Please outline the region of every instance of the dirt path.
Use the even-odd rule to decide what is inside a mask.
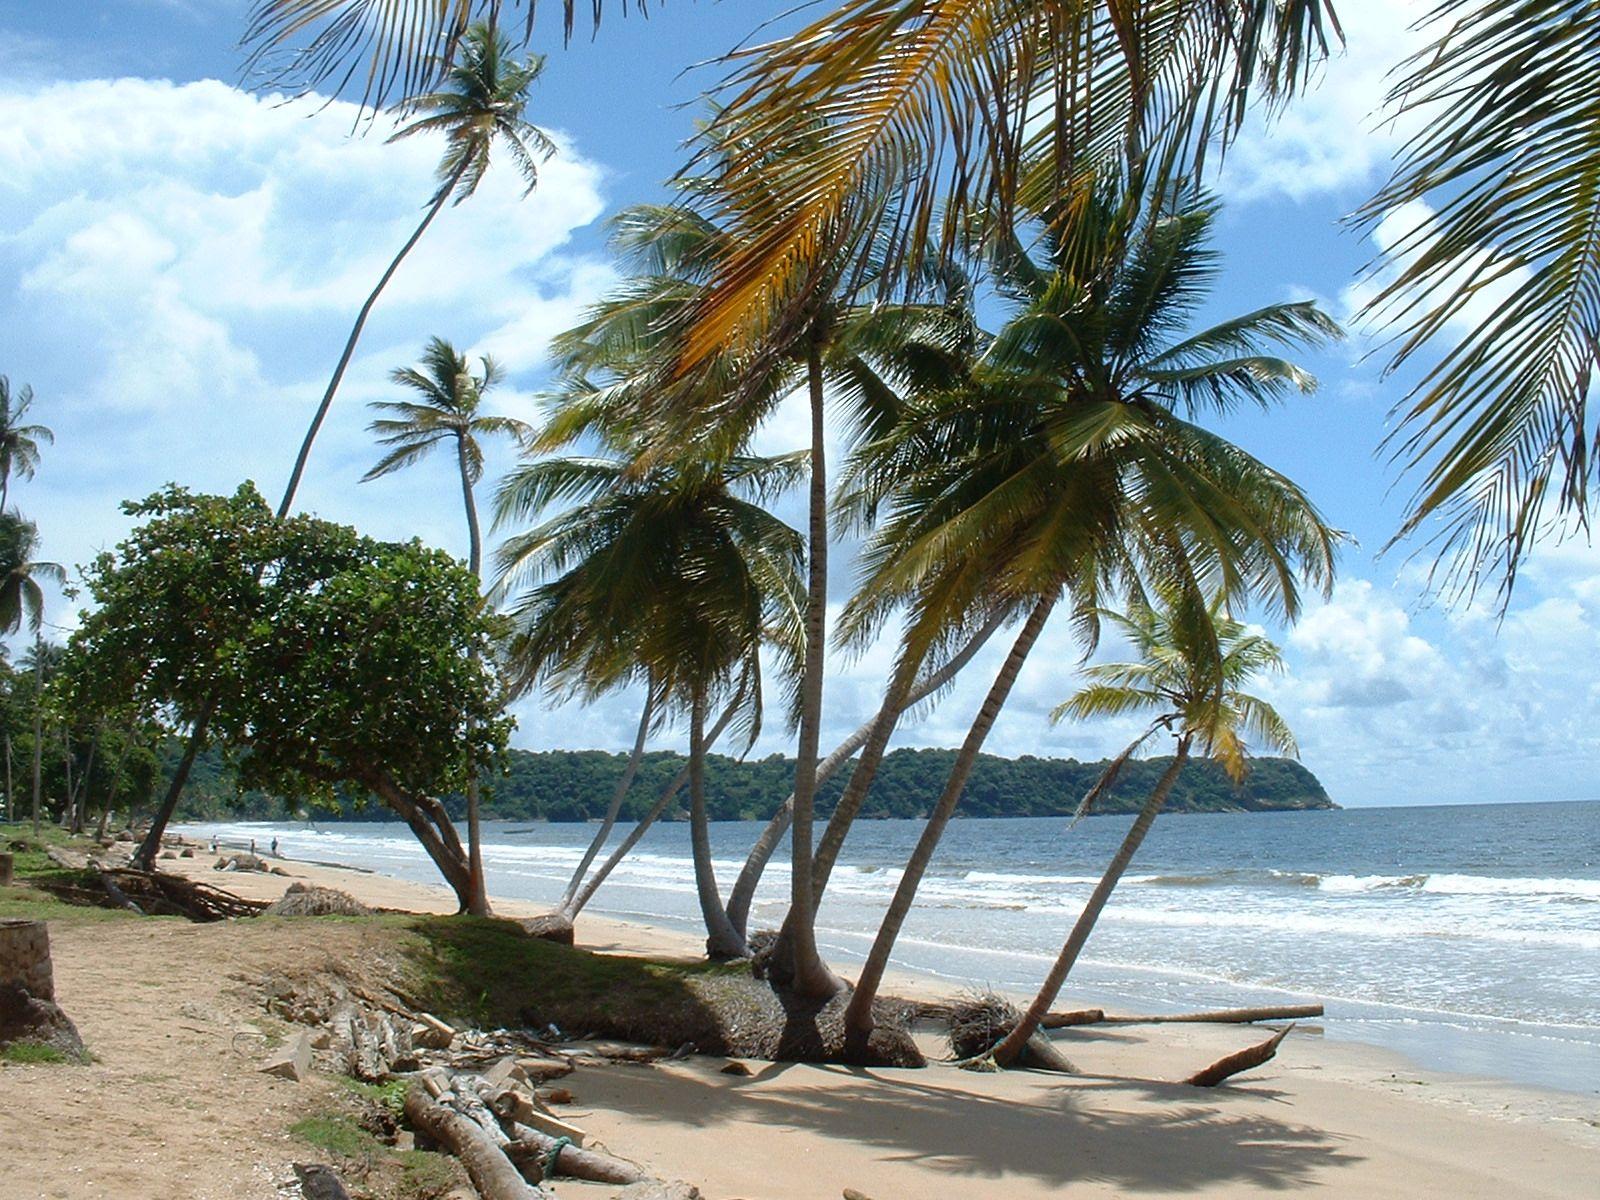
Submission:
[[[285,1131],[329,1086],[321,1082],[297,1084],[259,1074],[266,1014],[253,992],[232,977],[282,950],[283,929],[131,920],[50,923],[58,999],[75,1022],[96,1060],[90,1066],[40,1065],[0,1067],[0,1152],[6,1197],[127,1200],[270,1200],[294,1177],[287,1166],[298,1150]]]

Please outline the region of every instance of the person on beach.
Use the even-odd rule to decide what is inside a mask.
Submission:
[[[277,837],[274,837],[271,844],[271,855],[275,858],[282,857],[279,853],[279,842]]]

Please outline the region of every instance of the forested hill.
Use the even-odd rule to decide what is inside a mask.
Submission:
[[[596,751],[512,751],[508,776],[492,781],[484,809],[489,817],[520,820],[579,821],[601,817],[625,765],[625,755]],[[971,818],[1070,815],[1106,763],[1032,757],[1012,759],[983,755],[975,767],[957,813]],[[1218,765],[1204,760],[1187,765],[1170,797],[1168,811],[1205,812],[1323,809],[1336,807],[1312,772],[1293,760],[1261,757],[1237,789]],[[706,777],[708,807],[715,820],[766,819],[790,793],[794,761],[780,756],[741,761],[714,754],[708,761]],[[924,817],[937,797],[953,763],[954,749],[899,749],[886,756],[863,809],[864,817]],[[218,757],[197,762],[186,810],[192,815],[238,815],[262,819],[284,815],[281,802],[259,795],[239,796]],[[1142,803],[1171,759],[1156,758],[1129,762],[1119,783],[1097,811],[1127,813]],[[629,820],[642,815],[684,762],[677,753],[648,753],[623,810]],[[819,792],[819,812],[831,812],[849,774],[841,771]],[[350,816],[386,819],[388,810],[363,807]]]

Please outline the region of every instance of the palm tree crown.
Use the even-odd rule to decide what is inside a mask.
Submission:
[[[1199,609],[1184,596],[1168,593],[1152,604],[1134,602],[1125,613],[1102,611],[1137,656],[1129,661],[1096,663],[1082,670],[1087,683],[1053,711],[1052,720],[1085,719],[1146,713],[1156,714],[1150,732],[1163,728],[1194,738],[1203,754],[1217,759],[1237,782],[1247,773],[1246,740],[1278,753],[1297,756],[1297,743],[1285,721],[1267,701],[1241,690],[1254,677],[1284,668],[1277,645],[1221,611],[1218,603]],[[1143,742],[1143,738],[1129,747],[1129,754]]]
[[[530,87],[541,75],[545,59],[535,54],[524,60],[514,58],[508,40],[489,24],[477,23],[467,29],[439,90],[416,97],[404,111],[419,114],[398,129],[388,140],[395,141],[426,133],[443,133],[447,146],[436,171],[441,187],[435,198],[452,194],[457,205],[474,193],[486,174],[495,144],[501,144],[512,159],[531,193],[537,183],[539,163],[554,154],[555,146],[546,133],[525,119]]]
[[[39,442],[54,444],[53,432],[45,425],[23,424],[22,420],[34,401],[33,389],[25,384],[14,391],[8,378],[0,374],[0,512],[4,509],[12,475],[27,478],[33,478],[40,459]]]
[[[33,523],[15,514],[0,512],[0,633],[10,634],[20,629],[25,618],[30,630],[37,633],[43,624],[44,596],[38,580],[43,578],[60,585],[66,582],[66,571],[57,563],[34,560],[39,544],[37,528]]]

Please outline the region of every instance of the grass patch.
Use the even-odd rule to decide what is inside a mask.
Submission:
[[[631,956],[608,956],[528,937],[515,922],[459,916],[410,919],[408,928],[417,936],[405,947],[416,996],[427,1009],[484,1027],[540,1027],[553,1023],[570,1036],[591,1033],[676,1046],[691,1041],[710,1047],[723,1040],[720,1022],[699,994],[699,985],[724,977],[748,976],[748,966],[650,960]]]
[[[396,1191],[399,1200],[438,1200],[452,1191],[462,1180],[462,1173],[454,1159],[446,1155],[432,1152],[412,1150],[397,1153],[401,1171]]]
[[[68,894],[83,893],[99,898],[104,892],[97,872],[62,868],[48,859],[47,851],[52,848],[85,852],[100,848],[93,839],[69,834],[52,826],[42,826],[36,838],[29,823],[0,824],[0,850],[13,854],[14,885],[0,889],[0,917],[53,920],[74,920],[84,922],[134,919],[138,915],[119,908],[103,908],[91,903],[72,903],[46,890],[53,887],[64,889]]]
[[[0,1047],[0,1061],[17,1064],[61,1064],[78,1061],[75,1055],[71,1055],[52,1044],[25,1040],[20,1040]]]
[[[394,1115],[399,1116],[403,1110],[405,1095],[411,1081],[407,1078],[396,1078],[380,1084],[369,1083],[344,1075],[340,1080],[344,1087],[357,1096],[370,1100],[380,1105]]]
[[[387,1149],[372,1135],[348,1117],[335,1114],[321,1114],[304,1118],[289,1127],[290,1134],[303,1142],[333,1154],[354,1159],[375,1157]]]

